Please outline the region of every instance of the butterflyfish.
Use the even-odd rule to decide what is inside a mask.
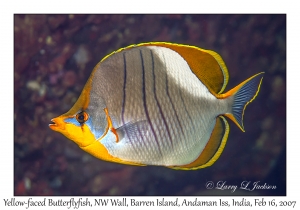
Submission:
[[[224,91],[229,79],[228,70],[221,56],[213,51],[187,45],[161,42],[149,42],[122,48],[105,57],[95,66],[77,101],[68,112],[51,120],[50,129],[59,132],[77,144],[81,149],[102,160],[119,163],[138,166],[151,165],[164,166],[174,169],[189,170],[198,169],[210,166],[219,158],[226,144],[229,132],[228,117],[244,132],[243,117],[246,106],[257,96],[262,82],[264,71],[251,77],[227,92]]]

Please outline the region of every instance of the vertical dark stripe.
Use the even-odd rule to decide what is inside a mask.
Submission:
[[[145,80],[145,75],[144,62],[142,52],[140,49],[140,53],[142,68],[142,82],[143,98],[143,103],[145,112],[147,119],[147,120],[149,123],[153,134],[158,147],[159,152],[160,152],[161,157],[162,155],[162,154],[159,143],[157,137],[157,136],[154,130],[153,125],[150,119],[148,110],[146,102],[146,97]]]
[[[182,97],[182,93],[180,88],[179,90],[179,93],[182,103],[187,114],[190,120],[194,130],[195,132],[195,126],[193,121],[186,107],[186,105]]]
[[[185,135],[185,133],[184,132],[180,121],[176,110],[173,102],[170,96],[168,84],[168,76],[166,68],[167,68],[166,65],[165,57],[163,55],[164,59],[165,68],[166,76],[166,89],[167,95],[171,104],[173,111],[174,112],[179,126],[182,134],[183,134],[184,137]]]
[[[123,95],[122,108],[121,113],[122,123],[125,124],[124,117],[125,106],[126,96],[126,90],[125,92],[126,88],[127,72],[126,65],[126,61],[125,52],[123,53],[124,67],[124,74],[123,89]]]
[[[162,117],[164,124],[167,130],[168,135],[172,146],[173,148],[173,143],[169,128],[169,127],[166,121],[164,114],[163,114],[161,106],[157,98],[156,91],[156,82],[154,68],[155,70],[154,60],[152,50],[149,51],[151,52],[152,66],[153,81],[154,91],[154,97],[156,101],[157,105],[159,109],[159,112]]]
[[[121,116],[123,125],[125,125],[124,114],[125,110],[126,94],[126,89],[127,73],[127,69],[126,62],[125,51],[123,54],[124,70],[124,74],[123,91],[123,98],[122,105]],[[133,150],[135,150],[136,154],[138,154],[136,149],[134,143],[132,143],[131,136],[129,135],[128,134],[127,126],[124,126],[125,133],[129,141],[132,146]],[[131,134],[133,134],[132,132]]]

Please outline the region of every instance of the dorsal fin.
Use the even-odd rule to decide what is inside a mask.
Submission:
[[[186,61],[195,75],[205,84],[212,94],[219,94],[223,92],[228,82],[229,76],[227,68],[223,60],[220,55],[213,51],[209,50],[202,49],[194,46],[185,45],[162,42],[151,42],[147,43],[143,43],[134,46],[159,46],[168,48],[173,50],[180,54]],[[133,47],[132,45],[128,47]]]
[[[205,147],[202,152],[196,160],[189,164],[180,166],[175,166],[169,167],[173,169],[188,170],[194,170],[207,167],[212,165],[219,157],[223,151],[224,148],[228,137],[229,131],[229,127],[228,123],[224,117],[220,116],[216,118],[216,123],[210,138],[206,146]]]

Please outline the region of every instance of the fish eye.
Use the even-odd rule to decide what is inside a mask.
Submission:
[[[81,112],[76,115],[76,120],[81,124],[85,123],[88,119],[88,114],[84,111]]]

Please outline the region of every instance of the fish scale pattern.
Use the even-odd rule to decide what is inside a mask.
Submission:
[[[131,121],[136,123],[127,126],[134,126],[135,129],[125,127],[125,134],[120,143],[115,143],[114,140],[103,142],[104,145],[109,143],[108,150],[111,154],[122,159],[146,164],[159,165],[171,165],[186,164],[196,159],[203,149],[208,141],[215,122],[215,116],[220,113],[216,109],[214,114],[203,114],[206,110],[213,109],[213,105],[217,100],[207,89],[191,71],[185,61],[179,54],[172,50],[162,47],[135,47],[115,54],[103,62],[119,63],[115,59],[120,59],[125,55],[125,63],[120,64],[119,70],[124,72],[126,68],[126,79],[124,79],[125,73],[120,73],[120,78],[125,88],[125,92],[119,91],[121,99],[125,100],[123,108],[119,109],[119,113],[111,113],[114,115],[124,115],[125,124]],[[142,120],[146,120],[146,124],[144,123],[138,124]]]

